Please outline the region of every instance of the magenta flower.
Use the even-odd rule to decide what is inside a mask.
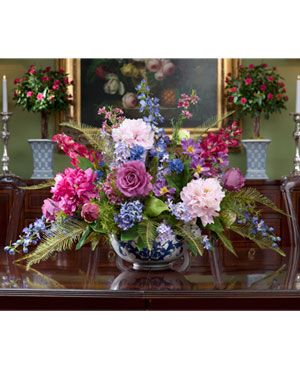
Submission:
[[[56,203],[53,199],[47,198],[49,199],[45,199],[42,208],[42,212],[46,219],[46,220],[51,221],[51,222],[55,220],[56,216],[57,213],[61,211],[59,207],[57,201]]]
[[[26,95],[27,97],[31,97],[33,93],[32,91],[28,91]]]
[[[264,92],[265,91],[266,91],[267,86],[264,84],[260,86],[260,90]]]
[[[267,98],[268,100],[272,100],[273,98],[273,94],[272,93],[268,93]]]
[[[183,110],[182,113],[183,116],[187,119],[193,118],[191,117],[193,116],[191,112],[187,110]]]
[[[240,99],[242,100],[240,100],[242,104],[246,104],[247,103],[247,99],[244,97],[242,98]]]
[[[116,183],[117,187],[121,193],[127,197],[147,196],[152,189],[152,184],[150,183],[152,176],[147,173],[144,162],[138,161],[130,161],[121,165],[117,170],[117,176]]]
[[[98,197],[98,192],[97,188],[95,184],[96,177],[96,173],[90,168],[86,170],[68,168],[62,173],[58,174],[55,178],[55,186],[51,190],[53,195],[52,199],[58,203],[58,207],[65,213],[68,215],[73,215],[78,208],[86,203],[90,202],[91,199]]]
[[[223,177],[223,185],[227,190],[232,191],[238,191],[243,187],[245,183],[245,179],[241,172],[239,168],[230,168],[230,169],[226,171]]]
[[[87,222],[90,223],[94,221],[98,218],[100,211],[100,206],[95,203],[85,203],[82,207],[81,213],[81,217]]]
[[[36,99],[40,101],[43,100],[44,96],[43,93],[38,93],[36,98],[38,98]]]
[[[252,78],[249,77],[245,79],[245,83],[246,85],[250,85],[252,82],[253,81]]]

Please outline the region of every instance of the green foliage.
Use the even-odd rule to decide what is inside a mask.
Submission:
[[[99,204],[100,210],[100,218],[94,223],[91,226],[94,231],[102,234],[107,235],[115,233],[118,231],[114,220],[114,216],[116,213],[114,206],[110,204],[110,203],[107,199],[104,193],[101,193],[100,200],[96,203]]]
[[[122,231],[120,237],[122,239],[120,240],[125,242],[137,239],[138,235],[138,226],[136,225],[131,228],[125,231]]]
[[[44,235],[44,237],[40,243],[35,250],[35,251],[25,256],[18,260],[19,261],[26,260],[28,269],[34,264],[47,259],[56,252],[60,252],[71,249],[74,244],[79,240],[83,233],[86,229],[87,223],[81,221],[75,220],[70,220],[61,225],[55,224],[57,225],[52,226],[48,233]]]
[[[47,181],[47,182],[35,185],[23,187],[21,186],[18,188],[25,190],[36,190],[43,189],[54,186],[55,184],[54,178]]]
[[[174,228],[175,233],[186,241],[189,247],[189,250],[195,255],[199,255],[197,254],[203,255],[204,251],[203,245],[200,238],[195,236],[193,232],[191,231],[189,227],[181,224],[177,224]]]
[[[205,131],[209,131],[211,129],[218,127],[219,123],[221,123],[226,119],[232,116],[236,111],[230,111],[221,116],[219,115],[213,116],[211,117],[201,124],[197,126],[197,128],[201,128],[205,130]]]
[[[138,239],[138,243],[139,247],[146,248],[150,251],[151,251],[156,237],[156,233],[157,225],[154,221],[148,218],[143,218],[145,219],[141,222],[137,224]]]
[[[156,217],[160,215],[163,211],[167,211],[168,210],[168,206],[161,200],[153,196],[149,196],[146,200],[145,203],[144,214],[149,217]]]
[[[216,234],[219,239],[227,250],[228,250],[233,254],[236,256],[238,256],[237,255],[234,248],[232,243],[229,238],[224,234],[226,233],[220,232],[216,232]]]
[[[220,233],[224,232],[224,228],[221,221],[218,217],[215,217],[214,222],[212,224],[208,224],[207,226],[207,230],[208,229],[216,233]]]
[[[75,249],[78,250],[86,243],[89,236],[93,231],[91,227],[91,226],[88,225],[82,234],[81,237],[76,245]]]
[[[182,188],[188,184],[188,182],[190,182],[192,178],[192,176],[190,168],[190,164],[189,160],[185,160],[184,163],[184,167],[183,172],[179,174],[173,173],[165,176],[167,182],[170,187],[175,188],[178,193],[182,190]]]
[[[78,157],[79,162],[78,165],[79,168],[85,170],[90,168],[94,169],[94,165],[89,159],[82,157]]]

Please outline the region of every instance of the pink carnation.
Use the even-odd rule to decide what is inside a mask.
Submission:
[[[145,123],[142,119],[125,119],[118,128],[112,129],[112,137],[115,142],[123,142],[130,147],[134,145],[139,145],[143,147],[147,150],[152,149],[154,142],[154,133],[150,126]]]
[[[88,202],[92,199],[98,197],[98,191],[96,186],[94,183],[96,179],[96,175],[92,169],[90,168],[86,170],[67,168],[63,173],[56,175],[55,180],[55,186],[50,190],[53,194],[52,199],[58,203],[58,207],[65,213],[68,215],[72,215],[78,208]]]
[[[198,217],[201,219],[203,226],[214,222],[214,217],[219,216],[220,204],[225,195],[225,194],[217,178],[209,178],[205,179],[199,178],[188,183],[182,190],[180,196],[183,202],[188,209],[189,214],[193,219]]]

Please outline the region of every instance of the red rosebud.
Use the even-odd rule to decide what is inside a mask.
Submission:
[[[59,73],[63,73],[61,74],[65,73],[65,70],[61,68],[59,69]]]
[[[65,77],[64,80],[63,80],[65,85],[68,85],[69,84],[69,80],[68,77]]]
[[[265,86],[264,84],[260,86],[260,90],[264,92],[265,90],[266,92],[266,87],[267,89],[266,84]]]
[[[51,67],[49,66],[48,65],[45,69],[45,72],[47,72],[51,71]]]
[[[102,65],[99,65],[96,69],[95,74],[96,72],[96,74],[100,79],[104,80],[105,78],[106,73],[103,68]]]
[[[47,76],[42,76],[41,80],[43,81],[41,82],[45,82],[49,81],[49,77]]]
[[[261,64],[262,69],[263,68],[267,68],[268,64],[262,63],[264,64]]]
[[[20,78],[16,78],[14,81],[14,84],[17,84],[21,82],[21,79]]]
[[[247,100],[244,96],[243,99],[242,97],[240,101],[243,105],[247,103]]]
[[[239,67],[240,70],[244,69],[244,67],[245,66],[241,65]]]
[[[272,93],[268,93],[267,98],[268,100],[272,100],[273,98],[273,94]]]
[[[252,78],[248,77],[249,78],[246,78],[244,82],[245,82],[246,85],[250,85],[252,82]]]
[[[237,91],[237,87],[233,87],[229,90],[233,93],[235,93]]]
[[[228,98],[228,102],[233,102],[234,97],[233,96],[229,96]]]
[[[282,93],[286,93],[286,89],[284,87],[282,90]]]
[[[254,64],[249,64],[248,68],[252,70],[253,68],[254,70]]]
[[[288,101],[288,96],[284,96],[284,100],[287,101]]]
[[[274,77],[272,76],[268,76],[267,79],[270,83],[271,82],[274,80]]]

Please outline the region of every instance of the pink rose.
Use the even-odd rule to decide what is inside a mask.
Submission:
[[[42,212],[45,217],[48,221],[54,221],[56,217],[56,214],[61,211],[58,205],[58,203],[53,200],[49,198],[47,199],[45,199],[42,208]]]
[[[264,92],[265,91],[266,91],[267,86],[264,84],[260,86],[260,90]]]
[[[45,82],[49,81],[49,77],[47,76],[42,76],[41,78],[42,82]]]
[[[158,71],[154,74],[154,78],[158,81],[162,81],[165,77],[162,69]]]
[[[245,183],[245,179],[241,172],[239,168],[230,168],[230,169],[226,171],[223,177],[223,185],[227,190],[232,191],[237,191],[241,189],[244,185]]]
[[[37,100],[41,101],[41,99],[42,101],[44,97],[43,93],[38,93],[37,96]]]
[[[237,91],[237,86],[236,88],[235,86],[231,88],[230,91],[233,93]]]
[[[81,217],[87,222],[90,223],[94,221],[98,218],[100,211],[100,207],[95,203],[85,203],[82,207],[81,213]]]
[[[146,69],[150,71],[151,72],[156,72],[160,69],[162,64],[161,61],[162,60],[156,59],[150,59],[146,61]]]
[[[120,192],[127,197],[147,196],[152,189],[152,184],[150,183],[152,176],[147,173],[144,162],[139,161],[130,161],[123,164],[118,168],[116,178],[116,185]]]
[[[267,98],[268,100],[272,100],[273,98],[273,94],[272,93],[268,93]]]
[[[248,68],[250,69],[254,69],[254,64],[249,64]]]
[[[163,60],[162,65],[163,63],[162,69],[164,76],[170,76],[174,74],[175,70],[175,66],[171,61],[167,60]]]
[[[31,97],[33,93],[32,91],[28,91],[26,95],[27,97]]]
[[[134,108],[136,107],[138,102],[135,94],[130,92],[127,92],[122,98],[122,103],[124,108]]]
[[[246,85],[250,85],[252,82],[252,78],[248,77],[250,78],[246,78],[245,81],[245,83]]]
[[[246,104],[247,103],[247,99],[244,97],[242,98],[240,99],[242,100],[240,100],[242,104]]]

